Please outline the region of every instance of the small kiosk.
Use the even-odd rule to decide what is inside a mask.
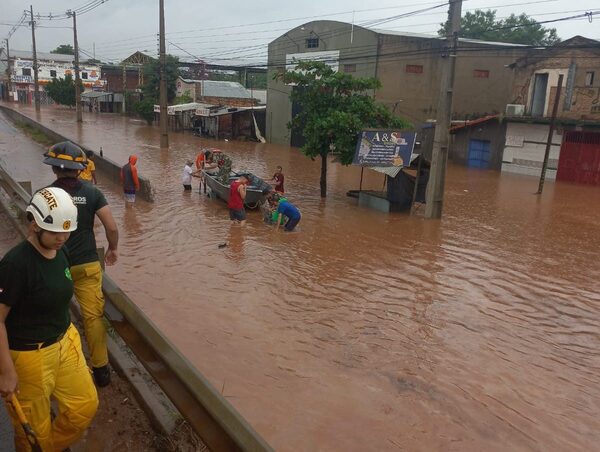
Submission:
[[[419,154],[414,152],[417,134],[415,131],[388,130],[364,130],[359,136],[353,161],[354,165],[362,166],[360,189],[348,191],[348,196],[358,198],[359,206],[369,207],[384,212],[410,211],[415,202],[425,203],[425,192],[429,177],[430,163]],[[362,190],[362,177],[365,168],[379,172],[385,175],[384,191],[367,190]]]

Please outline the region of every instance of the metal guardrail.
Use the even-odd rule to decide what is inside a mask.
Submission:
[[[193,429],[213,451],[235,451],[264,452],[273,450],[268,444],[235,409],[159,330],[154,324],[132,301],[106,273],[103,277],[103,289],[106,300],[105,312],[112,326],[136,356]],[[0,166],[0,185],[22,215],[31,196]],[[23,230],[21,225],[14,224]]]

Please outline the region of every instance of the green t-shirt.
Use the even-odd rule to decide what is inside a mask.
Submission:
[[[94,224],[96,212],[100,209],[108,204],[102,192],[92,184],[86,181],[82,181],[70,179],[59,179],[51,185],[65,189],[71,195],[78,210],[78,225],[76,230],[72,232],[70,237],[66,244],[68,248],[72,265],[77,265],[97,261],[99,260],[96,248],[96,242],[94,232]]]
[[[30,242],[24,241],[8,252],[0,262],[0,303],[11,307],[5,322],[10,345],[15,340],[25,343],[43,342],[58,337],[66,331],[70,323],[69,303],[73,293],[73,284],[69,269],[70,265],[67,252],[63,247],[52,260],[41,255]]]

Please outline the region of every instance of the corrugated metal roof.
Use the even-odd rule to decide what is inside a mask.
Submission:
[[[251,92],[245,88],[241,84],[236,82],[205,80],[201,82],[202,86],[202,96],[230,98],[236,98],[251,99]]]
[[[44,60],[60,62],[72,62],[74,59],[74,55],[55,54],[37,51],[37,56],[38,60]],[[11,48],[10,53],[11,58],[15,58],[28,59],[33,60],[33,51],[13,50]]]

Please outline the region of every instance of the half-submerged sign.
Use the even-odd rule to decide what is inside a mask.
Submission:
[[[416,132],[409,132],[394,130],[364,130],[359,136],[353,161],[353,164],[370,167],[388,167],[392,166],[399,167],[409,166],[416,140]]]

